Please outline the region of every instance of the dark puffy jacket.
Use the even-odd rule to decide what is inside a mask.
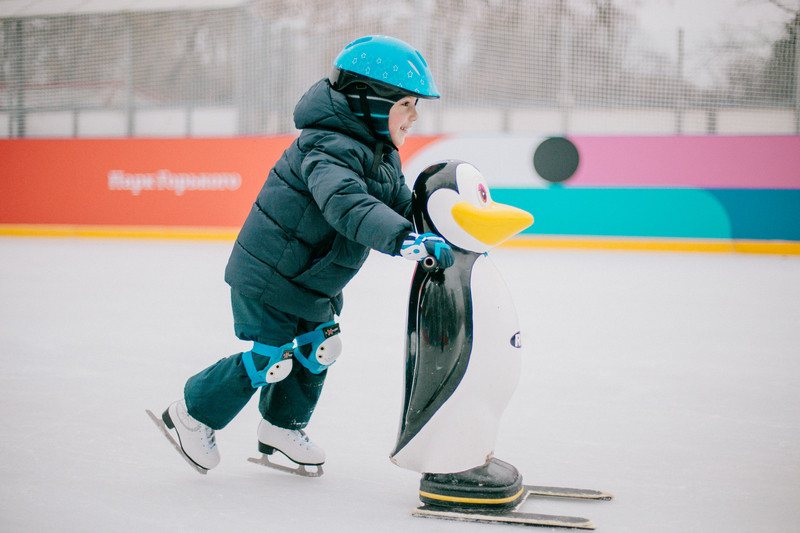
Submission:
[[[350,111],[345,96],[331,89],[326,78],[310,88],[297,105],[294,112],[295,126],[302,131],[271,170],[237,238],[225,272],[225,279],[234,289],[283,311],[314,321],[327,321],[340,312],[343,304],[342,289],[361,267],[372,248],[391,255],[397,253],[400,241],[413,228],[410,219],[410,191],[405,183],[397,150],[391,144],[379,152],[380,166],[372,173],[376,151],[382,149],[365,124]]]

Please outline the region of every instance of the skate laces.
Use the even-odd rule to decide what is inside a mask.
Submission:
[[[215,436],[215,431],[208,426],[201,424],[201,426],[204,430],[205,436],[203,439],[207,444],[209,451],[213,451],[216,447]]]
[[[302,446],[303,442],[309,450],[313,445],[308,436],[303,430],[288,430],[289,434],[292,438],[293,442],[297,442],[299,441]]]
[[[199,431],[203,433],[203,435],[200,439],[205,447],[211,452],[216,448],[215,435],[215,431],[210,427],[198,421],[190,415],[184,402],[180,402],[177,407],[177,411],[180,421],[185,427],[191,431]]]

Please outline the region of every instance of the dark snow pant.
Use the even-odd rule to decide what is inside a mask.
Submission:
[[[256,391],[242,361],[242,353],[221,360],[190,378],[185,385],[184,396],[189,414],[201,422],[216,430],[223,428],[241,411]],[[263,418],[274,425],[289,429],[300,429],[306,427],[318,401],[327,371],[317,374],[311,373],[295,359],[290,375],[282,381],[261,386],[259,408]],[[253,341],[272,346],[280,346],[317,327],[322,322],[313,322],[282,312],[255,299],[248,298],[232,289],[231,296],[235,333],[242,340]],[[268,358],[253,353],[255,366],[260,369],[266,366]]]

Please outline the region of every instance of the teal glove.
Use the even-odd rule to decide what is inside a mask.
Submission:
[[[429,268],[447,268],[453,265],[454,261],[454,255],[451,248],[443,238],[432,233],[425,233],[421,234],[410,232],[404,240],[400,249],[400,255],[407,259],[414,261],[421,262]]]

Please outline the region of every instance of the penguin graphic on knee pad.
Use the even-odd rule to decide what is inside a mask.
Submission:
[[[521,476],[515,467],[494,457],[494,448],[500,419],[517,385],[521,368],[520,331],[517,316],[508,288],[486,252],[531,225],[534,217],[525,211],[493,202],[485,179],[475,167],[463,161],[447,160],[430,166],[418,176],[413,189],[412,211],[416,231],[437,233],[450,244],[455,257],[454,266],[441,270],[430,264],[419,264],[414,273],[409,301],[406,347],[405,398],[397,442],[390,459],[400,467],[421,472],[420,498],[424,504],[448,508],[501,509],[513,507],[525,497]]]

